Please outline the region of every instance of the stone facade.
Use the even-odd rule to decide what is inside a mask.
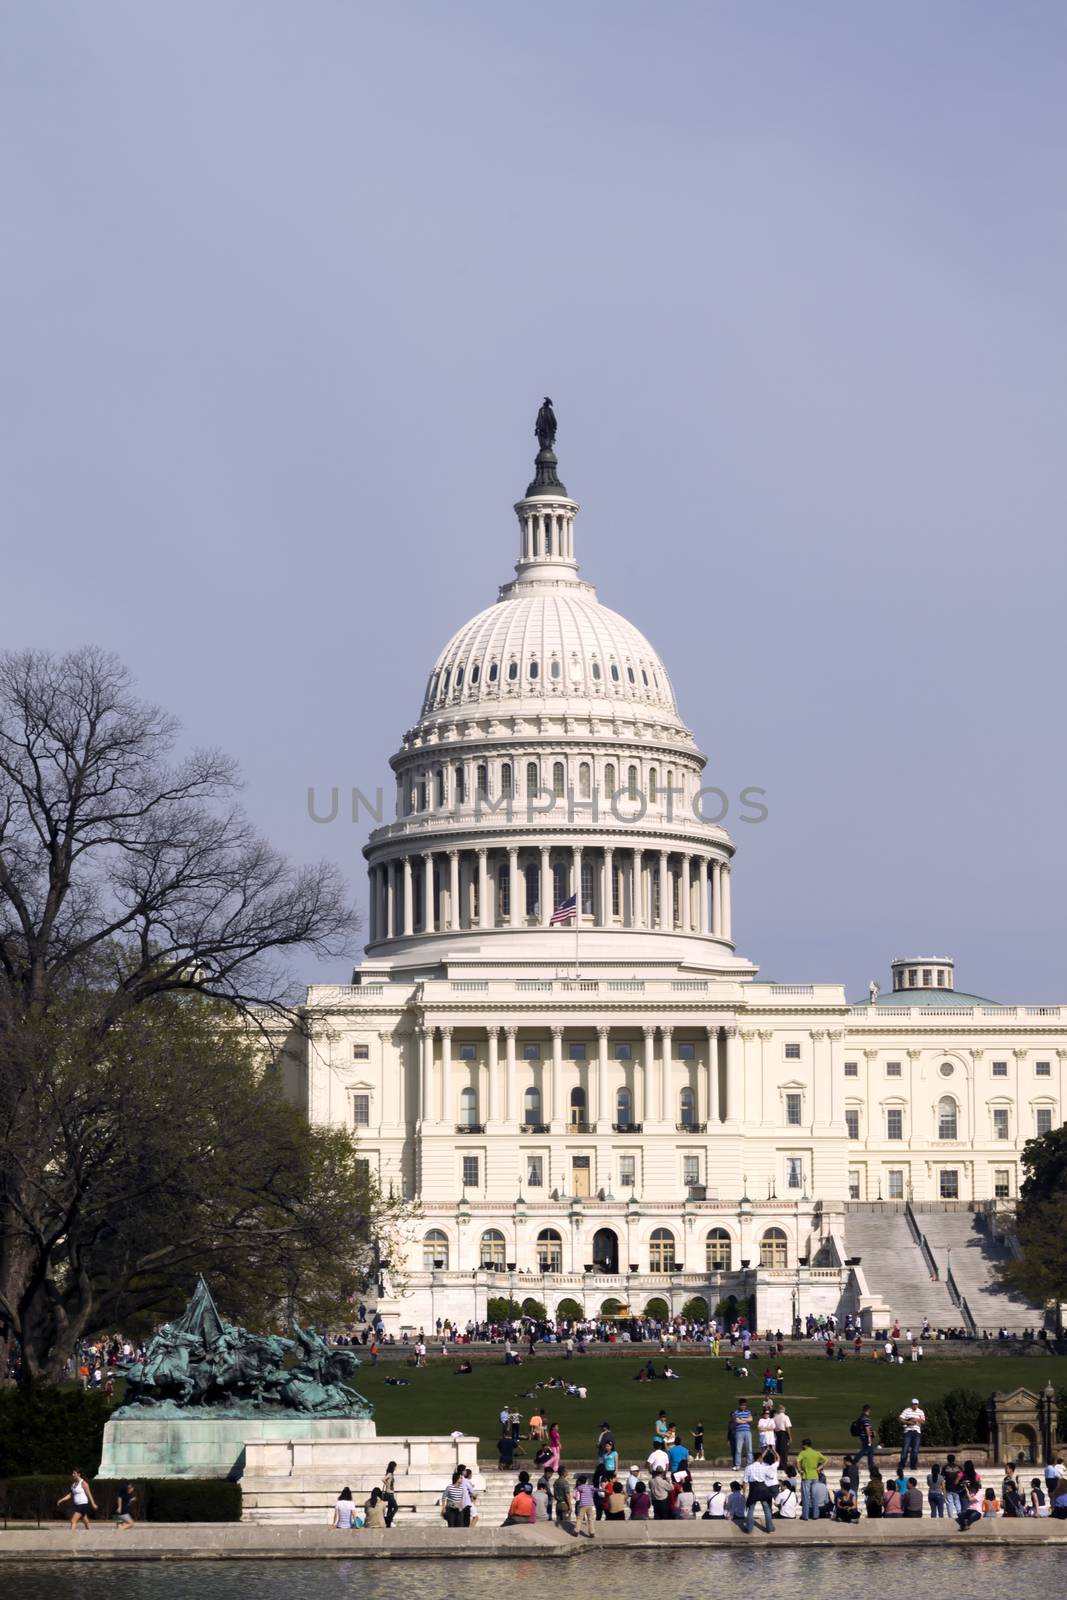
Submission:
[[[405,1257],[387,1269],[383,1314],[394,1330],[483,1316],[488,1297],[505,1294],[596,1312],[607,1303],[641,1309],[655,1296],[677,1311],[692,1297],[758,1296],[760,1324],[788,1325],[794,1314],[877,1306],[861,1274],[846,1265],[843,1223],[847,1203],[880,1199],[1011,1204],[1026,1138],[1063,1121],[1067,1030],[1059,1006],[1005,1006],[958,991],[948,957],[896,961],[890,990],[850,1005],[840,984],[766,984],[732,943],[732,838],[706,815],[702,754],[679,715],[665,665],[637,629],[599,603],[573,558],[577,504],[555,489],[519,501],[520,550],[515,579],[445,646],[431,673],[419,719],[393,758],[397,814],[369,835],[369,945],[352,984],[307,990],[308,1043],[285,1059],[292,1087],[314,1121],[355,1127],[372,1168],[419,1209]]]

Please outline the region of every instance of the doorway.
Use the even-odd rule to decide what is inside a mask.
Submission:
[[[598,1271],[614,1274],[618,1272],[618,1259],[619,1247],[617,1234],[611,1228],[601,1228],[595,1233],[593,1241],[593,1260]]]
[[[591,1192],[591,1161],[589,1156],[581,1156],[577,1155],[572,1157],[572,1191],[575,1197],[588,1198]]]

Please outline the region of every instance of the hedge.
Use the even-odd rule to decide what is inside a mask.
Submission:
[[[235,1522],[241,1520],[242,1502],[240,1484],[224,1479],[166,1479],[134,1480],[137,1497],[134,1507],[135,1520],[158,1522]],[[72,1513],[70,1504],[58,1508],[57,1501],[70,1490],[71,1476],[69,1472],[60,1475],[46,1474],[11,1477],[0,1481],[0,1516],[6,1520],[48,1522],[68,1519]],[[90,1483],[98,1507],[97,1518],[104,1521],[114,1513],[118,1482],[99,1480]]]
[[[985,1397],[977,1391],[962,1388],[949,1391],[940,1399],[924,1406],[926,1421],[922,1429],[922,1446],[950,1446],[988,1442],[988,1420]],[[903,1428],[896,1413],[882,1418],[878,1430],[881,1443],[887,1447],[900,1447]]]
[[[92,1478],[99,1467],[104,1426],[110,1414],[111,1403],[101,1391],[86,1391],[72,1386],[34,1385],[28,1388],[14,1387],[0,1389],[0,1479],[33,1474],[68,1474],[75,1465]]]

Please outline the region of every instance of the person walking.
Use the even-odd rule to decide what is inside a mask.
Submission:
[[[733,1456],[733,1469],[739,1471],[744,1463],[753,1464],[752,1439],[752,1415],[746,1397],[739,1397],[735,1408],[730,1417],[730,1430],[732,1434]]]
[[[127,1482],[119,1485],[117,1492],[115,1515],[116,1531],[126,1531],[134,1524],[133,1506],[138,1497],[133,1483]]]
[[[856,1469],[856,1488],[859,1489],[859,1472],[860,1462],[866,1458],[869,1476],[873,1476],[877,1470],[874,1458],[875,1442],[875,1429],[870,1405],[864,1405],[860,1414],[852,1424],[850,1431],[858,1443],[854,1452],[854,1461]]]
[[[463,1509],[466,1502],[467,1494],[463,1471],[459,1469],[453,1472],[450,1484],[445,1488],[439,1500],[443,1518],[449,1528],[457,1528],[463,1526]]]
[[[567,1470],[564,1466],[552,1484],[552,1492],[556,1522],[558,1526],[565,1528],[569,1533],[574,1527],[573,1487]]]
[[[746,1511],[743,1529],[746,1534],[753,1533],[755,1522],[755,1513],[757,1506],[762,1507],[764,1520],[764,1532],[769,1533],[774,1532],[773,1502],[778,1490],[778,1473],[777,1460],[772,1449],[768,1450],[760,1459],[752,1462],[745,1471],[744,1480],[747,1487]]]
[[[802,1442],[802,1448],[797,1457],[797,1464],[800,1476],[801,1498],[801,1520],[809,1520],[817,1516],[817,1512],[814,1503],[814,1485],[818,1480],[820,1472],[827,1462],[827,1458],[820,1452],[814,1448],[810,1438],[805,1438]]]
[[[398,1511],[398,1504],[395,1492],[395,1475],[397,1464],[395,1460],[390,1460],[387,1464],[386,1471],[381,1484],[382,1497],[386,1504],[385,1517],[385,1528],[391,1528]]]
[[[66,1495],[62,1496],[56,1503],[60,1506],[70,1500],[72,1509],[70,1526],[72,1532],[76,1530],[80,1521],[86,1530],[90,1530],[89,1506],[95,1512],[98,1508],[92,1494],[90,1483],[81,1473],[79,1469],[73,1469],[71,1486]]]
[[[902,1425],[902,1440],[898,1476],[903,1475],[907,1469],[918,1469],[921,1440],[921,1431],[926,1419],[917,1398],[913,1398],[910,1404],[900,1414],[899,1419]]]

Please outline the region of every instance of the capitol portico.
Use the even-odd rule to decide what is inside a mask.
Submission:
[[[379,1179],[415,1204],[405,1259],[389,1263],[381,1309],[392,1330],[484,1316],[488,1298],[506,1294],[593,1314],[612,1309],[756,1296],[758,1323],[787,1326],[795,1313],[854,1310],[874,1319],[892,1308],[892,1276],[855,1248],[865,1206],[889,1205],[886,1240],[905,1214],[923,1276],[940,1279],[935,1228],[923,1233],[922,1205],[976,1205],[992,1214],[1017,1195],[1025,1139],[1063,1121],[1067,1032],[1058,1005],[1008,1006],[958,991],[949,957],[897,961],[889,990],[852,1005],[839,984],[768,984],[732,944],[732,842],[724,827],[703,817],[703,755],[679,714],[666,666],[637,628],[604,606],[577,572],[575,504],[558,477],[550,405],[539,413],[535,477],[518,503],[518,563],[495,601],[454,634],[432,667],[419,717],[395,753],[396,817],[370,834],[368,944],[351,984],[307,990],[307,1037],[287,1060],[291,1083],[314,1121],[352,1126]],[[983,1321],[961,1285],[950,1264],[943,1282],[959,1323]]]

